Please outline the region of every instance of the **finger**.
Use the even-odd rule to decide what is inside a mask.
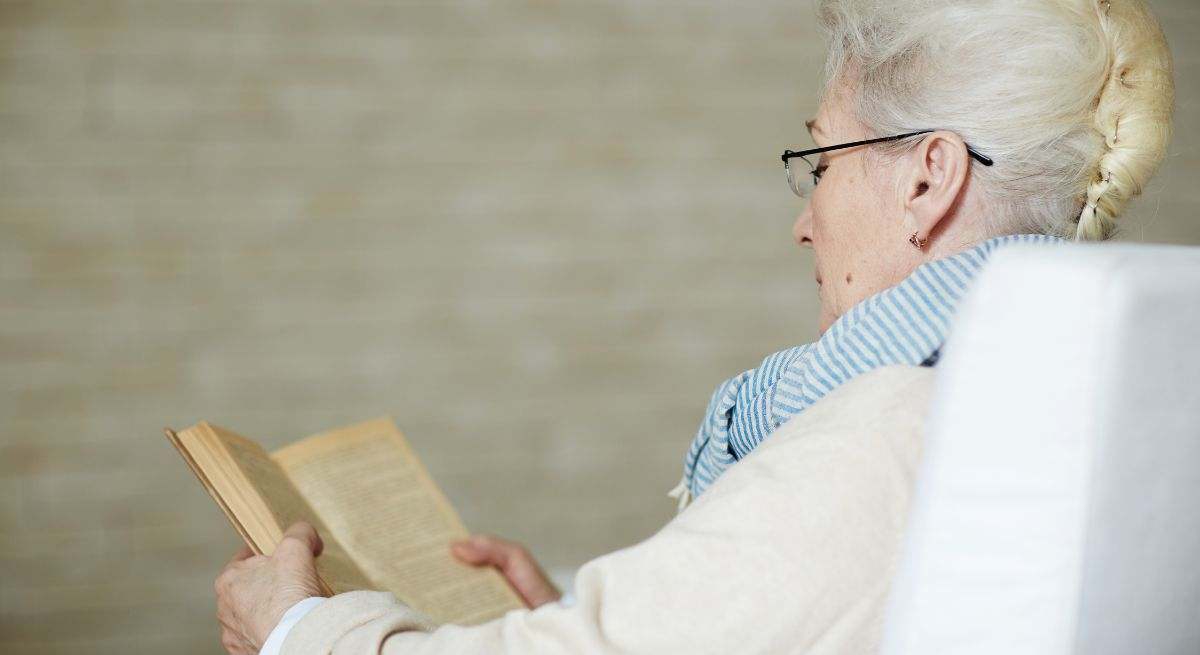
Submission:
[[[553,583],[532,559],[513,558],[511,564],[501,570],[504,576],[523,599],[529,607],[534,608],[561,598],[561,593]]]
[[[497,569],[530,607],[536,607],[559,598],[561,594],[538,565],[526,548],[520,544],[490,535],[474,535],[468,539],[455,542],[451,544],[452,553],[459,559],[475,566],[491,566]]]
[[[237,655],[241,649],[241,641],[234,632],[227,626],[221,623],[220,628],[220,642],[223,648],[231,655]]]
[[[521,586],[526,586],[534,581],[546,579],[544,575],[532,557],[523,547],[517,546],[511,548],[505,557],[499,562],[494,564],[510,581]]]
[[[490,564],[486,559],[485,552],[474,547],[470,542],[465,540],[452,543],[450,547],[452,553],[456,558],[464,563],[476,566]]]
[[[307,553],[314,557],[319,555],[323,549],[323,542],[313,526],[305,522],[297,522],[286,530],[278,547],[280,549],[300,547]]]
[[[232,557],[227,564],[232,564],[246,559],[254,555],[254,551],[247,545],[243,545]]]
[[[520,549],[519,545],[491,535],[480,534],[471,536],[469,539],[457,542],[452,546],[452,550],[457,557],[465,562],[474,565],[491,565],[501,569],[508,564],[513,553]]]
[[[245,640],[234,634],[229,632],[223,632],[221,638],[221,643],[229,655],[242,655],[255,652],[254,650]]]
[[[503,545],[506,555],[494,565],[525,600],[530,607],[536,607],[546,602],[557,599],[561,594],[525,547],[517,543],[505,542]]]
[[[471,566],[494,566],[489,558],[489,553],[474,548],[468,545],[456,544],[451,547],[452,554],[460,561]]]

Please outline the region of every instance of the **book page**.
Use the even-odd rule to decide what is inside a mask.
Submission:
[[[348,555],[334,532],[323,524],[280,467],[258,444],[228,430],[204,422],[179,434],[180,441],[188,446],[188,453],[207,478],[212,491],[219,495],[218,503],[236,518],[235,525],[244,536],[249,536],[252,548],[257,552],[270,555],[278,544],[285,529],[294,522],[304,520],[314,525],[323,538],[324,548],[316,562],[319,575],[330,593],[377,588]]]
[[[450,541],[468,536],[467,530],[390,419],[380,419],[317,435],[283,448],[272,455],[316,511],[370,578],[405,602],[440,623],[474,624],[499,617],[509,610],[525,607],[520,599],[497,572],[489,568],[478,569],[458,562],[449,552]]]
[[[181,439],[181,435],[168,427],[163,431],[209,494],[219,507],[244,541],[257,554],[263,553],[255,539],[245,527],[242,520],[212,483],[189,449],[202,450],[208,450],[207,446],[202,445],[198,437],[185,430]],[[243,517],[247,514],[243,511]]]

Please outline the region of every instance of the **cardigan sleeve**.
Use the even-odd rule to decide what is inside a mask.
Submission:
[[[932,373],[930,368],[900,366],[877,369],[843,386],[781,428],[659,532],[643,542],[589,561],[577,572],[574,605],[549,604],[534,610],[517,610],[478,626],[433,625],[387,592],[356,591],[335,596],[316,607],[295,626],[283,644],[282,655],[369,655],[597,653],[865,653],[877,649],[888,587],[906,515]]]

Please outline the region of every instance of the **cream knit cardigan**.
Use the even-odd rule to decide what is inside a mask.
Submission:
[[[291,630],[283,644],[282,655],[334,654],[339,655],[531,655],[547,653],[744,654],[763,653],[873,653],[878,649],[884,607],[909,504],[934,369],[894,365],[866,373],[840,387],[784,425],[650,539],[587,562],[577,573],[574,606],[551,603],[536,610],[516,610],[497,620],[473,627],[446,625],[433,629],[429,621],[385,592],[358,591],[338,595],[316,607]]]

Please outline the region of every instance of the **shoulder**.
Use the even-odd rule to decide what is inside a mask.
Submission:
[[[894,426],[918,427],[922,424],[932,393],[935,369],[931,367],[900,365],[879,367],[858,376],[833,390],[819,401],[778,428],[771,441],[782,442],[801,434],[815,430],[843,430]]]
[[[773,495],[777,497],[813,496],[814,488],[821,488],[822,495],[855,486],[860,492],[870,487],[881,493],[899,493],[903,504],[907,499],[907,489],[899,489],[911,482],[920,453],[925,419],[932,395],[935,368],[897,365],[872,370],[840,386],[806,410],[782,425],[747,457],[729,470],[697,502],[708,496],[717,498],[730,494]]]
[[[934,372],[927,367],[895,366],[877,369],[847,382],[779,428],[754,451],[731,468],[659,535],[672,543],[673,558],[695,558],[680,565],[722,571],[723,597],[760,598],[753,607],[763,634],[784,643],[806,644],[805,651],[872,652],[877,649],[878,629],[897,548],[900,544],[910,501]],[[770,600],[763,600],[765,591],[786,590]],[[799,614],[808,617],[800,625],[788,619]]]

